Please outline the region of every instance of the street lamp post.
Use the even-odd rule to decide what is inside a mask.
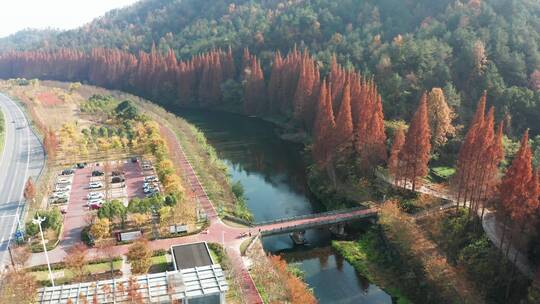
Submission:
[[[44,239],[41,223],[46,220],[46,218],[37,216],[36,218],[32,220],[35,225],[36,223],[39,227],[41,237],[44,251],[48,268],[50,281],[53,287],[55,286],[53,277],[50,264],[48,255]]]

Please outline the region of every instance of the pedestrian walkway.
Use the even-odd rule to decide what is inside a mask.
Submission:
[[[482,217],[480,208],[478,216],[482,218],[482,227],[487,236],[496,248],[500,248],[501,236],[504,228],[497,220],[493,211],[486,208]],[[427,210],[415,218],[420,218],[433,213],[434,212],[448,209],[453,206],[456,206],[457,199],[449,193],[436,189],[431,188],[425,185],[422,185],[416,188],[416,192],[428,195],[449,201],[450,203]],[[505,254],[508,248],[508,257],[524,275],[531,279],[534,277],[534,273],[525,255],[517,250],[512,244],[507,244],[510,248],[503,246],[502,250]],[[396,183],[387,176],[380,172],[377,172],[377,176],[386,182],[396,187]],[[406,189],[411,190],[413,185],[409,183],[405,185]],[[468,206],[468,202],[463,205]]]
[[[127,258],[124,254],[122,257],[122,263],[121,268],[122,276],[123,278],[127,278],[131,277],[132,273],[131,272],[131,265],[127,262]]]

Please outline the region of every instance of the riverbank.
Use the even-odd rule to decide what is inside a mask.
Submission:
[[[417,303],[485,303],[484,299],[468,276],[460,268],[450,264],[437,245],[426,236],[423,230],[416,224],[414,219],[400,210],[396,202],[387,202],[381,208],[379,222],[356,242],[334,242],[333,246],[354,265],[357,270],[379,284],[394,296],[401,298],[405,297],[402,301],[410,301]]]
[[[278,117],[266,116],[247,116],[241,111],[229,108],[217,108],[209,109],[202,107],[181,107],[178,113],[204,112],[213,117],[219,118],[220,112],[225,116],[236,116],[240,119],[259,121],[263,124],[269,124],[274,131],[273,132],[279,139],[292,145],[296,145],[301,146],[299,154],[303,169],[307,186],[311,195],[324,207],[321,211],[326,211],[357,207],[365,202],[373,201],[382,198],[384,190],[388,186],[384,183],[380,183],[375,177],[363,176],[358,175],[355,166],[351,166],[342,159],[336,165],[336,169],[339,179],[336,184],[336,187],[333,186],[325,171],[315,166],[312,158],[311,145],[311,136],[297,127]]]
[[[376,240],[377,235],[375,231],[370,231],[365,234],[357,241],[332,241],[332,248],[335,250],[353,266],[355,270],[370,281],[376,284],[392,297],[396,304],[409,304],[414,303],[404,296],[400,289],[399,284],[395,278],[394,274],[386,268],[378,250]]]

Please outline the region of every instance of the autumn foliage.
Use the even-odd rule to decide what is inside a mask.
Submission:
[[[526,131],[522,138],[520,148],[511,165],[502,179],[499,187],[502,209],[510,218],[515,223],[522,226],[526,223],[530,223],[536,219],[539,208],[539,199],[540,191],[538,181],[538,172],[532,168],[532,153],[528,141],[528,131]]]
[[[153,45],[149,53],[141,51],[136,55],[121,50],[97,48],[87,52],[71,49],[60,49],[53,51],[6,52],[0,55],[0,78],[20,77],[52,79],[64,81],[85,81],[98,86],[130,92],[158,102],[172,108],[179,106],[224,108],[223,85],[230,81],[240,84],[243,90],[243,112],[249,115],[277,115],[289,118],[292,124],[304,131],[312,133],[314,139],[313,150],[315,159],[330,159],[354,152],[363,170],[369,171],[386,160],[386,139],[381,97],[373,80],[361,76],[358,72],[346,70],[338,64],[336,58],[332,59],[326,79],[326,93],[322,92],[323,82],[319,64],[306,50],[301,51],[294,47],[285,57],[277,50],[274,57],[267,81],[260,60],[247,49],[237,59],[230,48],[226,51],[217,49],[194,56],[188,60],[179,60],[173,50],[159,51]],[[54,147],[58,144],[55,133],[45,131],[45,149],[53,157]],[[329,125],[320,126],[321,122]],[[328,146],[335,147],[328,151]]]
[[[286,286],[289,297],[291,304],[313,304],[317,303],[317,301],[313,294],[307,289],[305,283],[300,279],[289,271],[288,268],[287,263],[279,256],[270,255],[269,258],[271,264],[282,282],[286,282],[285,286]]]
[[[393,160],[393,169],[397,183],[403,187],[411,187],[412,191],[415,191],[420,178],[424,177],[428,172],[428,163],[430,158],[431,146],[431,133],[428,118],[427,97],[425,93],[421,98],[419,106],[412,120],[409,128],[406,134],[404,142],[397,155],[397,161]],[[393,147],[392,152],[395,153],[399,146]]]
[[[494,114],[494,108],[491,107],[486,117],[485,113],[486,103],[486,92],[480,100],[474,117],[460,149],[456,169],[456,173],[453,178],[452,183],[456,198],[458,209],[461,204],[469,206],[469,214],[477,210],[482,205],[482,214],[485,207],[485,202],[491,198],[498,183],[498,172],[500,163],[504,157],[504,151],[502,143],[503,135],[503,126],[502,121],[495,131]]]

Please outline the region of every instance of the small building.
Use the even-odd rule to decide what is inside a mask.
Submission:
[[[196,267],[206,266],[214,264],[211,256],[210,251],[206,242],[200,242],[196,243],[192,243],[188,244],[176,245],[171,246],[171,254],[173,258],[174,270],[193,268]]]
[[[174,271],[136,276],[130,278],[123,278],[42,288],[38,290],[37,302],[44,304],[66,304],[70,299],[73,304],[80,303],[136,303],[135,298],[141,299],[143,303],[167,303],[196,304],[224,304],[228,285],[225,274],[219,264],[214,264],[208,246],[205,242],[171,246],[171,252],[175,269]]]

